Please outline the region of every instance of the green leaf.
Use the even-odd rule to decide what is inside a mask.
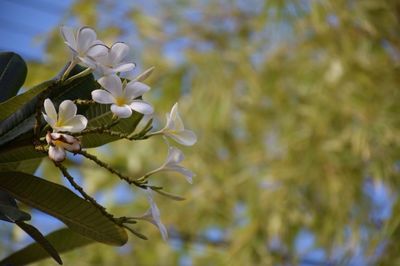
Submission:
[[[14,223],[20,221],[26,221],[31,219],[31,218],[30,214],[27,213],[18,209],[19,208],[15,207],[0,203],[0,219],[9,222]]]
[[[88,245],[94,242],[94,241],[81,235],[74,232],[67,228],[64,228],[53,232],[47,235],[46,238],[55,248],[59,253],[63,253],[74,249]],[[20,266],[29,264],[43,259],[48,258],[48,254],[37,243],[33,243],[12,254],[0,261],[0,265],[7,265]]]
[[[35,150],[32,142],[25,142],[27,141],[21,142],[15,141],[15,143],[11,143],[3,146],[0,149],[0,170],[4,171],[5,170],[13,170],[17,169],[12,167],[18,165],[21,161],[38,159],[39,160],[46,155]],[[25,172],[27,171],[22,171]]]
[[[30,220],[31,216],[27,213],[20,210],[19,210],[16,202],[15,199],[10,196],[7,192],[0,190],[0,219],[9,222],[13,223],[16,221]]]
[[[113,115],[111,111],[109,105],[99,104],[95,104],[90,107],[84,115],[89,119],[88,128],[98,127],[106,125],[110,123]],[[100,146],[105,144],[119,139],[119,137],[102,134],[95,133],[93,134],[88,134],[83,136],[82,140],[82,144],[84,148],[90,148]],[[129,134],[134,131],[139,123],[143,116],[141,113],[134,112],[132,116],[125,119],[121,119],[119,123],[112,128],[112,130],[124,133]]]
[[[2,52],[0,55],[0,103],[16,95],[18,91],[21,87],[25,81],[27,73],[27,66],[25,62],[22,57],[15,53],[11,52]]]
[[[96,241],[111,245],[115,245],[120,246],[126,243],[127,239],[127,234],[125,230],[103,215],[99,209],[76,195],[71,191],[63,186],[42,179],[29,174],[18,172],[0,172],[0,188],[6,191],[15,198],[24,203],[57,218],[66,224],[72,230]]]
[[[13,114],[14,114],[25,104],[29,101],[31,100],[41,92],[51,85],[55,83],[55,81],[54,80],[50,80],[42,83],[30,89],[24,93],[21,94],[13,97],[4,102],[0,103],[0,122]]]
[[[74,81],[66,85],[64,85],[58,82],[52,83],[50,87],[47,87],[47,90],[36,96],[28,102],[18,108],[15,113],[0,123],[0,145],[2,145],[13,140],[26,133],[32,131],[35,123],[35,115],[37,104],[44,98],[50,98],[55,105],[59,105],[62,101],[67,99],[71,100],[80,99],[91,99],[91,91],[95,89],[99,86],[94,80],[93,75],[90,74]],[[78,73],[84,68],[78,66],[73,70],[71,75]],[[83,112],[88,108],[84,105],[78,109],[79,114]],[[31,138],[33,134],[26,134],[27,138]],[[42,117],[42,126],[46,125]]]
[[[30,236],[48,253],[51,257],[61,265],[62,265],[62,261],[58,253],[48,240],[40,233],[40,231],[33,226],[25,223],[23,222],[16,222],[17,225]]]

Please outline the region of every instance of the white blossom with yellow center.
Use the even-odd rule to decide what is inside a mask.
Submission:
[[[101,89],[92,91],[92,97],[95,102],[103,104],[111,104],[111,110],[114,114],[120,118],[127,118],[131,116],[133,111],[135,111],[147,115],[153,113],[153,107],[148,103],[138,98],[142,96],[146,92],[150,90],[150,87],[143,83],[136,81],[131,81],[127,83],[122,84],[121,79],[116,75],[111,75],[103,77],[98,80],[99,84],[106,90]]]

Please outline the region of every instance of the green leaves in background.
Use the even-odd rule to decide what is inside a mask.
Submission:
[[[6,191],[11,195],[20,201],[26,204],[42,211],[57,218],[63,222],[71,229],[76,232],[94,240],[106,244],[120,246],[126,243],[128,239],[127,234],[125,230],[103,215],[95,206],[79,197],[71,191],[63,186],[47,181],[29,174],[18,172],[0,172],[0,188]]]
[[[81,235],[74,232],[67,228],[64,228],[53,232],[47,235],[46,238],[56,249],[60,253],[66,252],[74,249],[88,245],[94,242],[94,241]],[[5,265],[10,264],[14,266],[26,265],[46,258],[48,257],[48,253],[47,253],[36,243],[32,243],[26,247],[14,253],[1,261],[0,260],[0,265]]]
[[[24,60],[18,54],[11,52],[4,52],[0,54],[0,103],[16,95],[18,91],[21,87],[25,81],[27,73],[27,66]]]

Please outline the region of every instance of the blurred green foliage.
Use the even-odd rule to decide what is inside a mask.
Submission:
[[[400,128],[400,4],[397,0],[274,1],[139,1],[131,5],[117,1],[76,1],[64,22],[74,17],[79,25],[90,25],[98,31],[101,38],[111,43],[122,38],[132,47],[132,56],[142,69],[155,65],[156,70],[147,82],[152,88],[152,94],[147,99],[154,104],[160,126],[165,123],[163,114],[178,100],[185,124],[199,135],[199,141],[194,147],[184,150],[187,157],[183,164],[198,174],[192,187],[180,176],[161,174],[149,179],[154,184],[166,185],[173,193],[183,195],[188,199],[183,202],[172,202],[158,195],[155,199],[160,208],[162,220],[170,230],[170,243],[164,243],[155,228],[144,224],[140,230],[149,236],[149,241],[132,238],[125,249],[118,250],[98,244],[63,255],[66,265],[178,265],[188,259],[195,265],[269,265],[289,262],[295,264],[307,259],[307,250],[300,254],[296,248],[300,233],[309,232],[315,239],[309,250],[323,249],[323,261],[333,261],[343,265],[350,264],[357,254],[367,262],[399,265],[398,240],[399,203],[396,198],[399,190]],[[133,176],[138,176],[160,165],[166,156],[167,150],[161,139],[152,139],[143,143],[117,142],[97,151],[99,157]],[[133,201],[116,203],[113,198],[118,180],[89,162],[85,162],[76,168],[84,175],[83,181],[87,192],[102,191],[112,212],[136,215],[146,210],[147,204],[143,195],[132,189]],[[66,60],[67,52],[56,28],[48,41],[49,60],[45,64],[30,62],[27,87],[53,76]],[[373,215],[376,205],[366,191],[366,187],[383,188],[386,208],[392,204],[394,209],[385,216]],[[380,259],[376,248],[389,239]],[[210,230],[219,231],[221,236],[209,235]],[[36,265],[53,265],[50,259]],[[45,171],[54,171],[46,163]]]

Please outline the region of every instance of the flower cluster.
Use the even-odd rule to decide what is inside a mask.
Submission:
[[[91,91],[92,99],[91,103],[108,105],[117,123],[121,119],[129,118],[135,112],[150,116],[154,110],[150,104],[143,100],[143,95],[150,90],[149,86],[141,82],[143,79],[139,77],[131,81],[120,78],[121,73],[130,71],[135,67],[134,63],[125,60],[129,52],[129,46],[121,42],[115,43],[109,47],[97,38],[96,32],[88,27],[82,27],[77,30],[67,27],[61,27],[61,34],[71,53],[71,60],[60,81],[65,82],[71,81],[75,78],[95,72],[98,84],[103,88]],[[88,154],[82,151],[80,136],[94,128],[88,128],[88,120],[85,116],[77,114],[78,107],[72,100],[65,100],[58,105],[58,112],[51,99],[47,98],[44,102],[44,108],[43,117],[52,131],[48,131],[45,137],[48,146],[48,157],[58,164],[66,159],[66,151],[74,153]],[[141,136],[143,140],[158,135],[170,138],[182,145],[191,146],[198,140],[192,131],[185,129],[178,111],[178,104],[176,103],[167,115],[166,125],[160,131],[150,132],[150,128]],[[180,165],[184,158],[182,151],[168,144],[168,157],[162,166],[137,179],[137,182],[147,183],[147,179],[152,175],[160,172],[173,171],[184,175],[189,183],[192,183],[193,173],[188,169]],[[141,187],[146,189],[146,193],[150,204],[150,210],[143,215],[135,218],[149,221],[158,227],[165,240],[167,236],[167,230],[160,220],[160,213],[153,199],[151,189],[147,187]],[[78,64],[87,67],[84,71],[70,78],[68,73]],[[146,71],[142,76],[148,75],[151,71]],[[97,133],[111,133],[108,131],[101,131]],[[98,164],[104,168],[104,163]]]
[[[85,129],[88,122],[87,118],[81,115],[77,115],[77,107],[71,100],[66,100],[61,103],[59,107],[59,111],[58,114],[51,99],[46,99],[44,102],[45,113],[43,113],[44,118],[49,125],[53,129],[53,133],[48,132],[46,136],[46,140],[49,145],[49,157],[56,162],[60,162],[64,160],[66,156],[65,150],[72,152],[78,152],[81,148],[80,141],[76,138],[70,135],[63,133],[56,133],[59,132],[69,132],[74,133],[79,132]]]

